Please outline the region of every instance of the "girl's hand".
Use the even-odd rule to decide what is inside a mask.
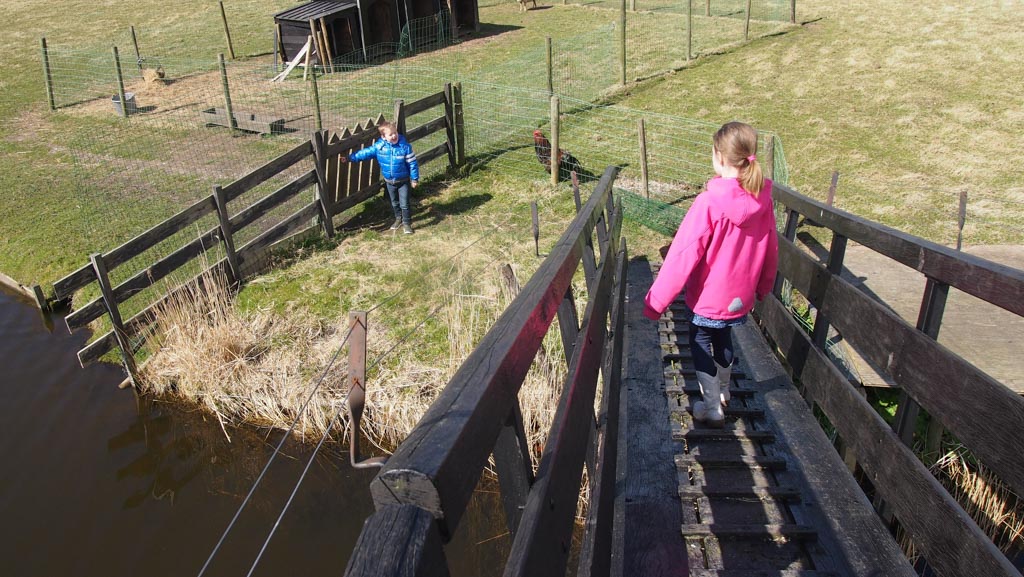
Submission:
[[[418,181],[412,180],[411,183],[411,187],[415,189],[416,188],[418,187]]]

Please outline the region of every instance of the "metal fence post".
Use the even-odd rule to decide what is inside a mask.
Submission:
[[[550,155],[551,185],[557,185],[559,177],[560,167],[560,152],[559,118],[560,114],[559,97],[556,95],[551,97],[550,103],[551,145]]]
[[[41,37],[41,48],[43,61],[45,85],[47,94],[48,103],[51,111],[56,110],[53,88],[52,78],[47,45],[45,37]]]
[[[121,110],[121,116],[127,118],[128,114],[128,104],[126,100],[123,78],[120,62],[118,48],[113,45],[112,50],[114,60],[117,83],[118,94]]]

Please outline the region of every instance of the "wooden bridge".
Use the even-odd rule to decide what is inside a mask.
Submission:
[[[897,524],[932,568],[941,576],[1021,576],[1017,570],[908,447],[919,414],[926,411],[935,432],[945,429],[1016,494],[1024,496],[1024,399],[935,341],[949,288],[954,287],[1020,316],[1024,313],[1024,274],[851,216],[778,186],[774,198],[787,217],[780,239],[779,281],[774,294],[756,308],[756,320],[734,330],[740,367],[734,372],[726,428],[712,431],[694,422],[687,411],[697,391],[681,307],[672,306],[657,324],[642,318],[643,297],[653,279],[653,265],[642,258],[630,260],[620,233],[622,212],[612,193],[616,170],[610,167],[545,261],[370,485],[377,511],[367,521],[346,570],[347,577],[448,576],[445,549],[491,456],[498,476],[511,543],[504,575],[767,577],[898,576],[917,574],[892,536]],[[920,271],[928,282],[917,327],[910,324],[839,277],[848,239]],[[525,439],[517,394],[542,340],[557,317],[568,368],[557,412],[535,474]],[[903,392],[895,427],[887,424],[826,352],[830,327],[871,361],[887,370]],[[800,214],[834,231],[828,258],[822,262],[793,242]],[[780,299],[794,289],[817,311],[813,329],[806,331]],[[589,290],[581,319],[569,284],[581,268]],[[577,504],[584,491],[589,499],[583,524],[577,522]],[[839,440],[831,442],[820,425],[824,420]],[[870,500],[850,470],[872,491]]]

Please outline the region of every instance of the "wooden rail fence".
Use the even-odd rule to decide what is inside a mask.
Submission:
[[[607,168],[591,196],[531,279],[459,369],[407,439],[397,449],[370,486],[377,511],[367,519],[345,573],[350,577],[449,575],[443,545],[455,531],[489,457],[493,452],[508,526],[513,540],[504,575],[556,576],[566,574],[584,464],[589,473],[591,491],[578,575],[606,575],[611,562],[612,514],[616,468],[626,260],[625,242],[620,243],[621,204],[613,202],[611,191],[617,168]],[[518,391],[556,314],[569,366],[557,410],[535,478],[523,430]],[[588,288],[588,302],[580,323],[569,285],[581,264]],[[599,372],[603,386],[599,413],[595,416],[594,408]]]
[[[784,186],[776,185],[774,198],[788,210],[785,231],[780,237],[779,290],[782,276],[818,310],[813,334],[807,335],[779,299],[767,299],[757,307],[760,320],[801,383],[808,398],[823,411],[891,511],[929,563],[943,575],[1021,576],[1021,575],[915,455],[909,446],[919,406],[950,432],[1017,495],[1024,495],[1024,439],[1019,430],[1024,418],[1024,399],[936,341],[950,286],[1019,315],[1024,315],[1024,273],[868,221],[800,195]],[[921,272],[928,280],[917,326],[913,326],[839,276],[848,239]],[[830,324],[852,346],[877,366],[885,368],[904,393],[894,427],[890,427],[829,359],[824,348]],[[827,261],[823,265],[793,242],[800,214],[832,230],[833,237]]]
[[[285,239],[300,237],[322,230],[327,237],[334,236],[333,217],[381,191],[380,169],[376,162],[341,164],[338,156],[369,145],[379,136],[376,126],[383,116],[342,132],[317,131],[306,141],[254,171],[225,186],[214,186],[212,194],[109,252],[92,255],[89,263],[54,283],[56,300],[67,300],[77,291],[95,282],[99,284],[101,296],[76,309],[65,318],[69,330],[84,326],[104,315],[108,316],[113,328],[78,352],[78,358],[84,367],[118,346],[130,377],[134,378],[134,354],[136,347],[130,343],[131,338],[143,333],[153,320],[156,308],[189,285],[202,287],[202,279],[209,273],[223,275],[234,284],[262,271],[266,265],[265,254],[268,248]],[[412,128],[406,133],[409,141],[413,142],[443,130],[446,141],[417,155],[423,165],[446,154],[451,168],[463,162],[464,136],[461,109],[461,87],[447,84],[444,90],[406,105],[403,101],[396,101],[395,117],[400,127],[404,127],[407,117],[439,107],[443,109],[438,117]],[[130,318],[122,319],[118,305],[218,246],[223,248],[225,256],[205,271],[161,298]],[[111,285],[108,273],[215,212],[219,224],[201,233],[197,238],[140,270],[116,286]],[[271,210],[311,188],[315,188],[315,198],[242,246],[236,248],[234,240],[239,231],[254,224]],[[229,204],[262,183],[312,156],[315,166],[272,193],[233,213]]]

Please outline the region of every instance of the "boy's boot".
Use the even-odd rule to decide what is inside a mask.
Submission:
[[[694,403],[693,410],[693,416],[695,420],[704,422],[712,427],[721,428],[724,424],[724,413],[721,402],[721,387],[717,376],[698,371],[696,375],[703,399]]]
[[[719,365],[715,362],[717,369],[717,377],[721,387],[721,403],[723,406],[727,406],[731,397],[729,389],[730,388],[731,370],[731,364],[726,367]]]
[[[396,230],[402,227],[403,223],[402,219],[400,216],[396,216],[396,217],[393,223],[390,227],[389,230]]]

